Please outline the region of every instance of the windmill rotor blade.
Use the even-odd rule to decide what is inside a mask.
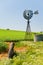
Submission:
[[[33,14],[33,11],[29,10],[25,10],[23,13],[23,17],[28,20],[32,18]]]

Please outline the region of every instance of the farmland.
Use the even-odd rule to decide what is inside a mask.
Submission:
[[[34,42],[34,41],[19,41],[19,42],[16,42],[16,44],[15,44],[14,49],[16,52],[17,53],[17,56],[13,56],[13,59],[9,59],[7,56],[8,55],[8,49],[9,49],[9,46],[10,44],[8,44],[8,42],[3,42],[7,40],[9,41],[9,40],[20,40],[25,38],[25,32],[24,31],[16,31],[16,30],[2,30],[2,29],[0,29],[0,53],[3,53],[4,52],[5,54],[2,54],[2,55],[0,54],[1,55],[1,57],[0,57],[0,63],[1,65],[43,65],[43,42],[41,41],[40,42]],[[34,39],[34,35],[35,33],[34,32],[31,32],[31,36],[30,39]],[[42,34],[38,32],[37,34]],[[2,56],[4,56],[2,57]],[[6,44],[7,43],[7,44]],[[7,53],[6,52],[7,52]],[[6,56],[6,57],[5,57]],[[4,58],[3,58],[4,57]]]
[[[12,30],[8,30],[0,29],[0,41],[11,40],[20,40],[25,38],[25,31],[20,31]],[[30,36],[31,38],[29,39],[34,39],[34,34],[36,33],[32,32],[31,32]],[[39,32],[36,34],[41,34]]]
[[[0,41],[11,40],[23,39],[24,39],[25,32],[21,31],[9,30],[0,30]]]
[[[19,40],[24,39],[25,35],[25,33],[26,32],[22,31],[10,30],[2,30],[1,28],[0,33],[0,41],[11,40]],[[33,39],[34,34],[32,33],[31,32],[32,36],[31,35],[32,38]]]

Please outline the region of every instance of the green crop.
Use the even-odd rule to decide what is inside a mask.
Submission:
[[[25,36],[26,32],[25,31],[21,31],[11,30],[6,30],[0,29],[0,41],[4,41],[8,40],[6,41],[13,40],[20,40],[25,39]],[[34,34],[35,34],[37,33],[31,32],[31,34],[29,34],[29,39],[32,40],[30,39],[34,40]],[[36,34],[40,34],[41,33],[39,33]]]

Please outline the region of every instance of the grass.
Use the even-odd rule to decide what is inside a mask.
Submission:
[[[0,30],[0,41],[11,40],[13,40],[24,39],[25,32],[21,31],[9,30]]]
[[[11,40],[20,40],[25,38],[25,31],[20,31],[12,30],[8,30],[0,29],[0,41]],[[34,34],[36,33],[32,32],[30,32],[32,33],[28,35],[30,36],[29,39],[34,39]],[[40,34],[38,31],[37,34]]]
[[[3,65],[43,65],[43,42],[39,42],[27,41],[22,41],[15,44],[16,47],[19,47],[26,46],[24,47],[28,46],[27,51],[17,54],[19,55],[15,57],[14,55],[13,59],[4,58],[0,60],[0,64]],[[0,28],[0,41],[11,40],[20,40],[25,38],[25,32],[24,31],[20,31],[10,30],[1,30]],[[1,50],[0,51],[6,51],[4,50],[8,48],[6,46],[4,42],[4,44],[2,43],[0,43],[0,48]],[[34,34],[36,33],[31,32],[31,37],[30,35],[31,38],[29,39],[34,39]],[[38,32],[37,34],[42,34]]]
[[[4,59],[4,57],[1,61],[0,59],[0,64],[3,65],[43,65],[43,42],[32,42],[26,41],[22,41],[19,43],[22,44],[21,43],[27,45],[28,47],[27,51],[25,52],[20,53],[22,52],[20,52],[18,56],[15,57],[14,55],[13,59],[7,59],[9,58],[5,59],[7,58]],[[24,46],[24,45],[23,44],[23,46]],[[30,49],[29,50],[29,48],[30,48]],[[21,45],[20,45],[20,46],[21,46]]]
[[[4,42],[0,42],[0,53],[6,52],[8,48],[8,45]]]

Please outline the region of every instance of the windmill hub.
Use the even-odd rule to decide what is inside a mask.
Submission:
[[[29,10],[25,10],[23,14],[24,18],[28,20],[32,18],[33,14],[33,11]]]

